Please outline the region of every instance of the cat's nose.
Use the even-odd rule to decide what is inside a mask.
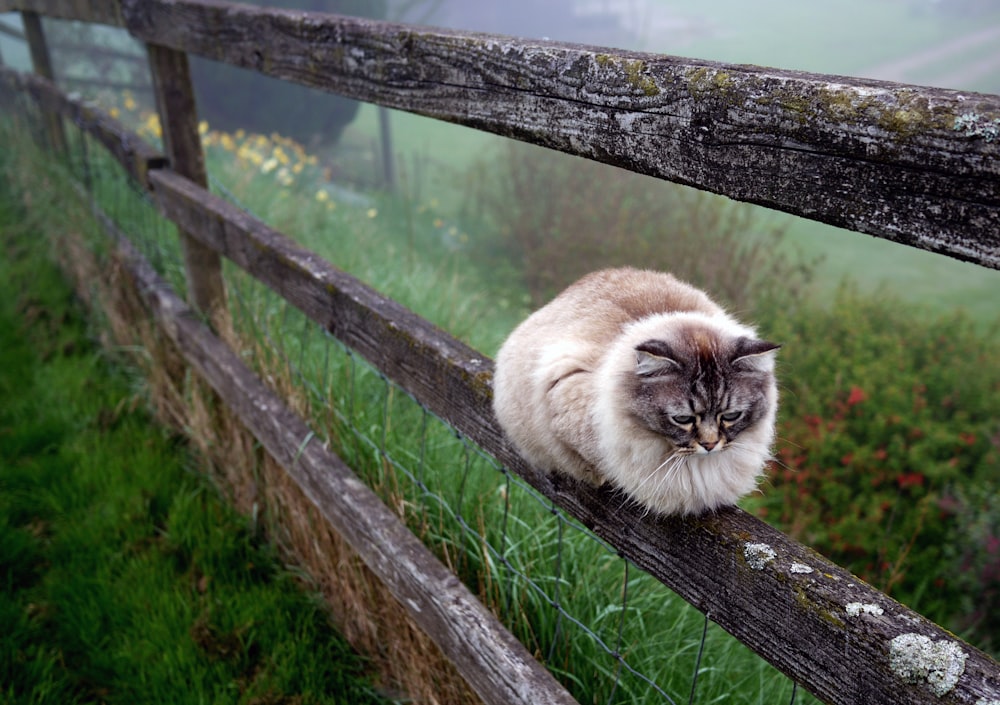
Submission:
[[[718,445],[718,441],[699,441],[699,445],[701,445],[706,451],[710,451],[714,449]]]

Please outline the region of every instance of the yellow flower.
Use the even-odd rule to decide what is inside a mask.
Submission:
[[[325,189],[321,189],[317,191],[315,196],[316,200],[320,202],[327,202],[329,199],[329,195]]]
[[[209,130],[209,126],[207,121],[203,120],[198,123],[198,131],[201,136],[205,136]]]
[[[276,177],[280,184],[287,187],[292,185],[294,183],[294,179],[287,168],[283,167],[277,173]]]
[[[158,114],[154,113],[149,113],[146,118],[143,126],[148,132],[157,137],[162,135],[160,123]]]
[[[376,218],[378,214],[378,210],[375,208],[370,208],[367,212],[366,214],[368,218],[372,219]]]
[[[223,148],[227,151],[235,151],[236,147],[235,143],[232,137],[227,133],[222,133],[220,139],[220,143]]]
[[[124,97],[123,104],[126,110],[131,111],[129,112],[136,110],[137,105],[134,99],[131,94],[126,93]]]
[[[237,158],[244,161],[247,161],[258,167],[261,167],[264,160],[262,156],[245,143],[242,143],[237,152]]]
[[[243,140],[245,138],[246,134],[244,129],[241,128],[236,130],[234,134],[235,138],[239,140]]]
[[[292,170],[294,174],[300,174],[302,171],[304,166],[301,161],[296,163],[292,166]]]
[[[264,162],[261,166],[261,171],[266,174],[274,170],[278,165],[278,160],[272,157]]]
[[[109,113],[113,118],[117,119],[120,115],[120,111],[117,107],[114,107],[110,108]]]

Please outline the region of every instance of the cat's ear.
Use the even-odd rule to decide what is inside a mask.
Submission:
[[[638,376],[651,377],[677,370],[681,367],[673,358],[674,353],[665,342],[657,340],[648,340],[635,348],[636,356],[636,372]]]
[[[732,361],[733,367],[740,367],[750,370],[762,370],[771,369],[773,365],[773,353],[782,347],[778,344],[762,340],[745,337],[741,337],[737,339]]]

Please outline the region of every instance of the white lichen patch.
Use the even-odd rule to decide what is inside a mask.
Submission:
[[[808,574],[813,572],[813,568],[807,565],[797,562],[793,562],[790,567],[790,572],[794,574]]]
[[[931,692],[939,698],[953,689],[964,672],[967,655],[956,642],[945,640],[934,641],[923,635],[907,632],[892,639],[889,646],[889,665],[891,670],[906,683],[919,683],[925,681]]]
[[[774,561],[777,556],[776,552],[767,544],[763,543],[752,543],[746,542],[744,546],[743,552],[748,565],[755,570],[761,570],[770,562]]]
[[[953,130],[962,132],[969,137],[981,137],[987,142],[992,142],[1000,136],[1000,118],[991,120],[975,113],[965,113],[955,119]]]
[[[980,698],[975,705],[1000,705],[1000,699],[994,699],[988,700],[984,698]]]
[[[884,612],[883,608],[875,604],[856,602],[851,602],[844,607],[849,617],[856,617],[863,614],[866,614],[878,616],[882,615]]]

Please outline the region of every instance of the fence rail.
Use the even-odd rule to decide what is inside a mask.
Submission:
[[[1000,171],[997,142],[957,130],[947,122],[960,102],[983,120],[1000,119],[1000,97],[975,95],[962,102],[954,92],[924,90],[918,103],[937,117],[902,138],[884,131],[871,134],[862,159],[860,135],[880,122],[876,108],[862,110],[865,123],[827,125],[817,103],[798,110],[820,114],[819,125],[796,124],[770,136],[772,143],[722,144],[703,132],[719,126],[701,112],[722,100],[743,101],[752,76],[774,78],[769,93],[758,93],[756,106],[783,85],[819,91],[822,77],[697,64],[668,59],[539,42],[434,31],[306,13],[266,11],[223,3],[149,1],[100,4],[0,0],[0,9],[36,11],[76,19],[112,18],[145,41],[211,54],[199,34],[227,27],[232,39],[268,29],[271,37],[233,51],[257,53],[261,69],[305,82],[323,78],[346,94],[388,104],[408,98],[407,108],[432,115],[435,91],[449,93],[453,111],[440,116],[664,176],[663,160],[692,159],[703,170],[721,169],[722,162],[709,160],[710,144],[752,155],[776,150],[817,158],[817,151],[786,142],[794,133],[837,144],[833,173],[849,162],[869,175],[907,172],[901,187],[912,201],[890,227],[877,219],[887,201],[866,185],[852,193],[856,228],[889,237],[893,228],[914,228],[924,218],[920,245],[995,266],[1000,265]],[[1000,667],[994,660],[752,516],[734,508],[694,519],[656,518],[627,508],[608,489],[583,486],[560,476],[540,476],[522,462],[500,433],[491,412],[490,360],[181,175],[108,116],[82,122],[147,189],[162,212],[202,246],[232,260],[357,351],[425,405],[615,547],[624,556],[659,579],[785,673],[826,702],[991,703],[1000,700]],[[36,100],[42,109],[71,117],[91,108],[59,94],[46,81],[2,70],[3,84]],[[313,443],[293,448],[287,439],[304,440],[302,421],[290,418],[273,453],[309,492],[310,483],[323,483],[323,459],[317,459],[313,475],[301,476],[299,454],[311,457]],[[881,106],[903,111],[904,87],[859,82],[838,84],[856,98],[867,85]],[[811,166],[781,158],[754,189],[772,190]],[[919,200],[937,216],[961,200],[965,208],[947,236],[915,206]],[[604,113],[572,128],[564,111],[597,84],[587,110]],[[232,375],[231,367],[206,358],[205,348],[185,351],[197,369],[215,365],[208,375]],[[656,173],[640,143],[649,129],[663,156]],[[224,379],[216,389],[236,408],[254,406]],[[834,211],[787,203],[783,207],[824,220]],[[168,331],[177,326],[173,303],[159,310]],[[462,118],[453,101],[475,84],[477,95],[461,98],[469,112]],[[838,191],[823,170],[815,191]],[[326,514],[328,498],[314,487],[310,494]],[[788,103],[767,114],[789,119]],[[767,120],[757,120],[753,129],[767,135]],[[675,99],[656,103],[669,87]],[[512,105],[520,117],[516,127],[510,121]],[[205,22],[204,30],[191,26],[192,17]],[[116,149],[108,135],[131,147]],[[718,114],[733,120],[734,107]],[[216,36],[213,47],[231,43]]]

